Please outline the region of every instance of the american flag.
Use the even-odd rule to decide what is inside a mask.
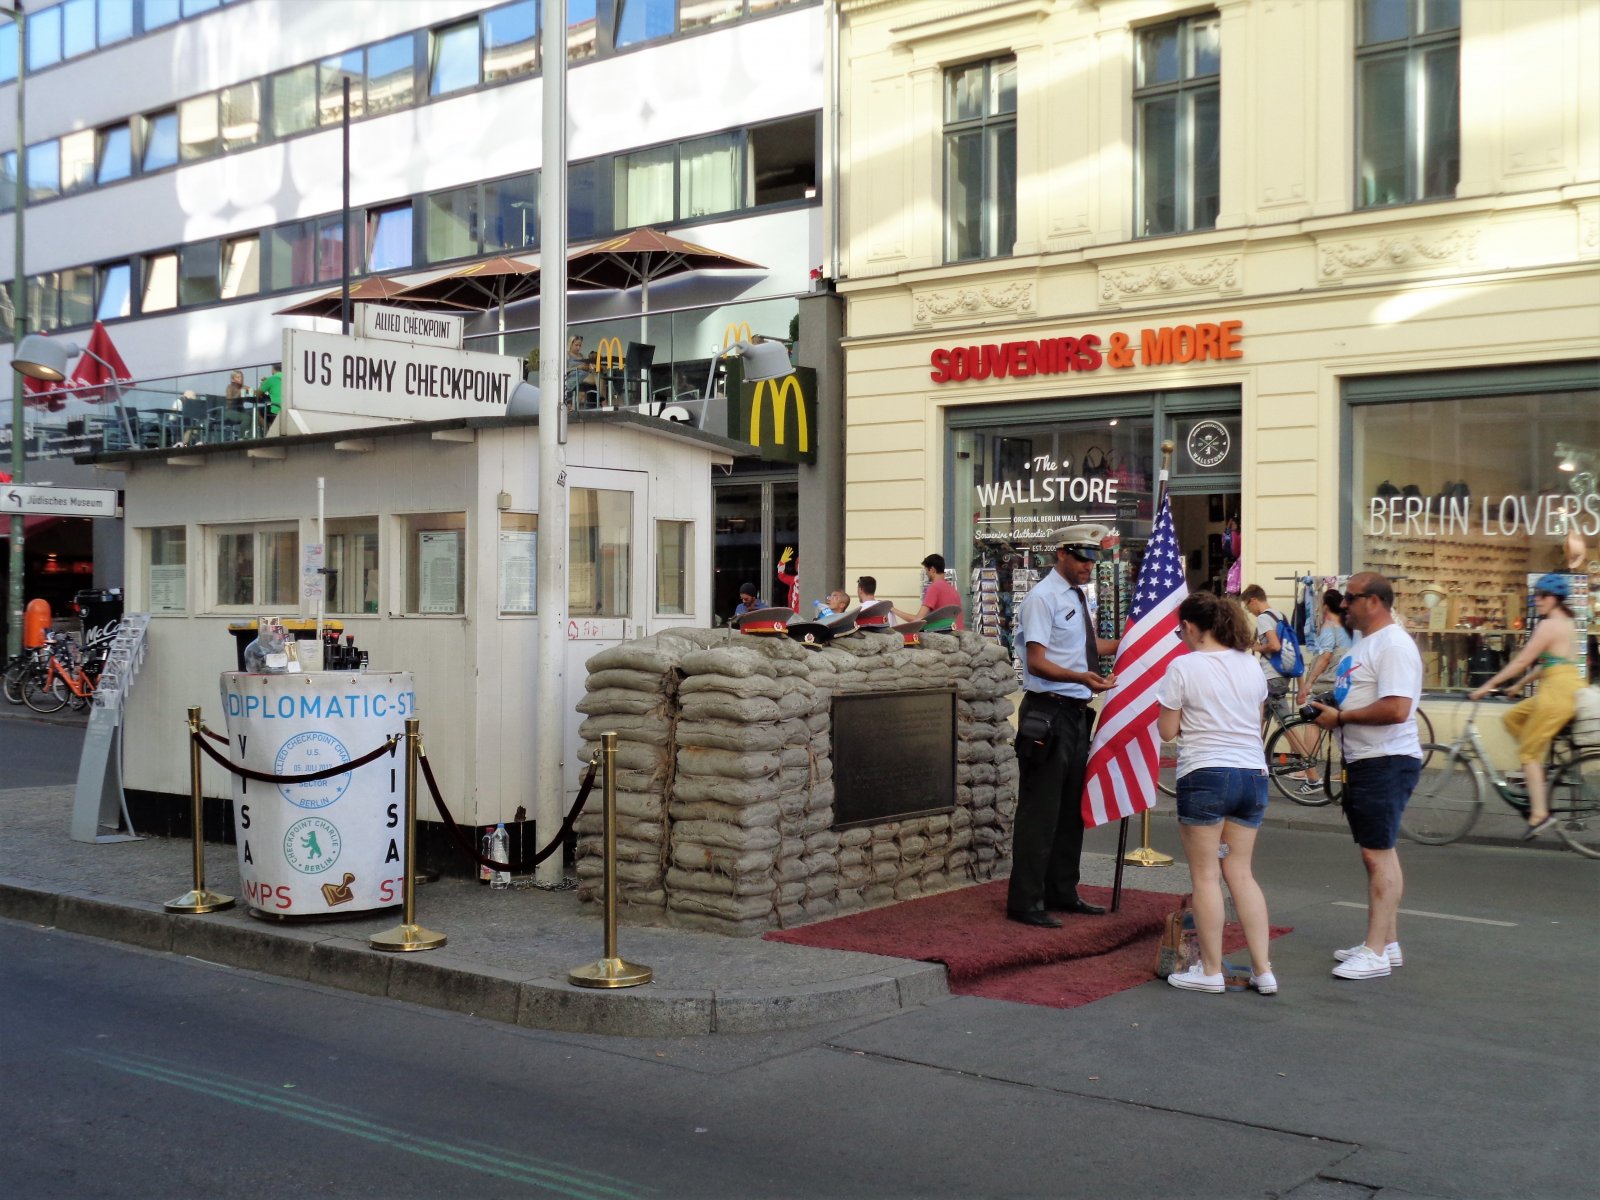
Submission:
[[[1183,561],[1176,539],[1168,498],[1163,498],[1142,563],[1127,624],[1115,658],[1117,686],[1107,693],[1090,751],[1082,804],[1084,826],[1093,827],[1142,812],[1154,804],[1159,761],[1156,688],[1172,659],[1187,651],[1178,634],[1177,608],[1187,594]]]

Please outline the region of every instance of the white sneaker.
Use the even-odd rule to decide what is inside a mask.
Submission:
[[[1197,964],[1187,970],[1169,975],[1167,981],[1171,986],[1186,990],[1215,993],[1225,992],[1225,977],[1223,973],[1209,974],[1204,973],[1202,964]]]
[[[1396,942],[1391,942],[1386,945],[1384,954],[1391,968],[1403,967],[1403,957],[1400,945]],[[1365,948],[1364,944],[1346,949],[1334,950],[1333,957],[1338,961],[1343,962]]]
[[[1252,973],[1248,985],[1262,995],[1272,995],[1277,993],[1278,987],[1273,971],[1269,970],[1258,975]]]
[[[1386,956],[1376,952],[1364,945],[1348,951],[1348,956],[1331,971],[1335,977],[1347,979],[1364,979],[1390,976],[1391,966]]]

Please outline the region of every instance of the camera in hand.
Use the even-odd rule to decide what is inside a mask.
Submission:
[[[1302,718],[1309,721],[1315,719],[1319,713],[1319,709],[1314,705],[1319,704],[1336,707],[1334,696],[1330,693],[1313,694],[1310,700],[1315,703],[1308,703],[1300,708],[1299,712]]]

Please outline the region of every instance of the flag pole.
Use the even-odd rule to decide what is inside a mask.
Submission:
[[[1147,867],[1163,867],[1173,865],[1173,857],[1150,847],[1150,806],[1141,811],[1141,842],[1140,847],[1125,855],[1121,853],[1124,842],[1119,842],[1119,851],[1114,888],[1114,898],[1120,891],[1123,863]],[[1159,513],[1166,494],[1171,458],[1175,448],[1174,442],[1168,438],[1161,443],[1162,460],[1157,493],[1155,499],[1155,511]],[[1123,817],[1122,839],[1126,838],[1128,818]]]

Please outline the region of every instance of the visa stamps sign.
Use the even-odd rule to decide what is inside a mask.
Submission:
[[[816,371],[812,368],[797,367],[789,374],[778,378],[748,382],[739,377],[735,386],[738,366],[730,363],[728,385],[730,397],[728,422],[730,438],[754,446],[763,460],[790,463],[814,463],[816,459],[817,398],[818,391]]]
[[[265,914],[302,916],[383,909],[402,902],[405,847],[403,757],[397,749],[358,769],[304,782],[267,783],[231,775],[239,872],[247,904]],[[275,776],[309,775],[350,762],[404,731],[404,719],[416,715],[416,698],[411,673],[310,673],[269,675],[228,672],[220,678],[231,762]]]

